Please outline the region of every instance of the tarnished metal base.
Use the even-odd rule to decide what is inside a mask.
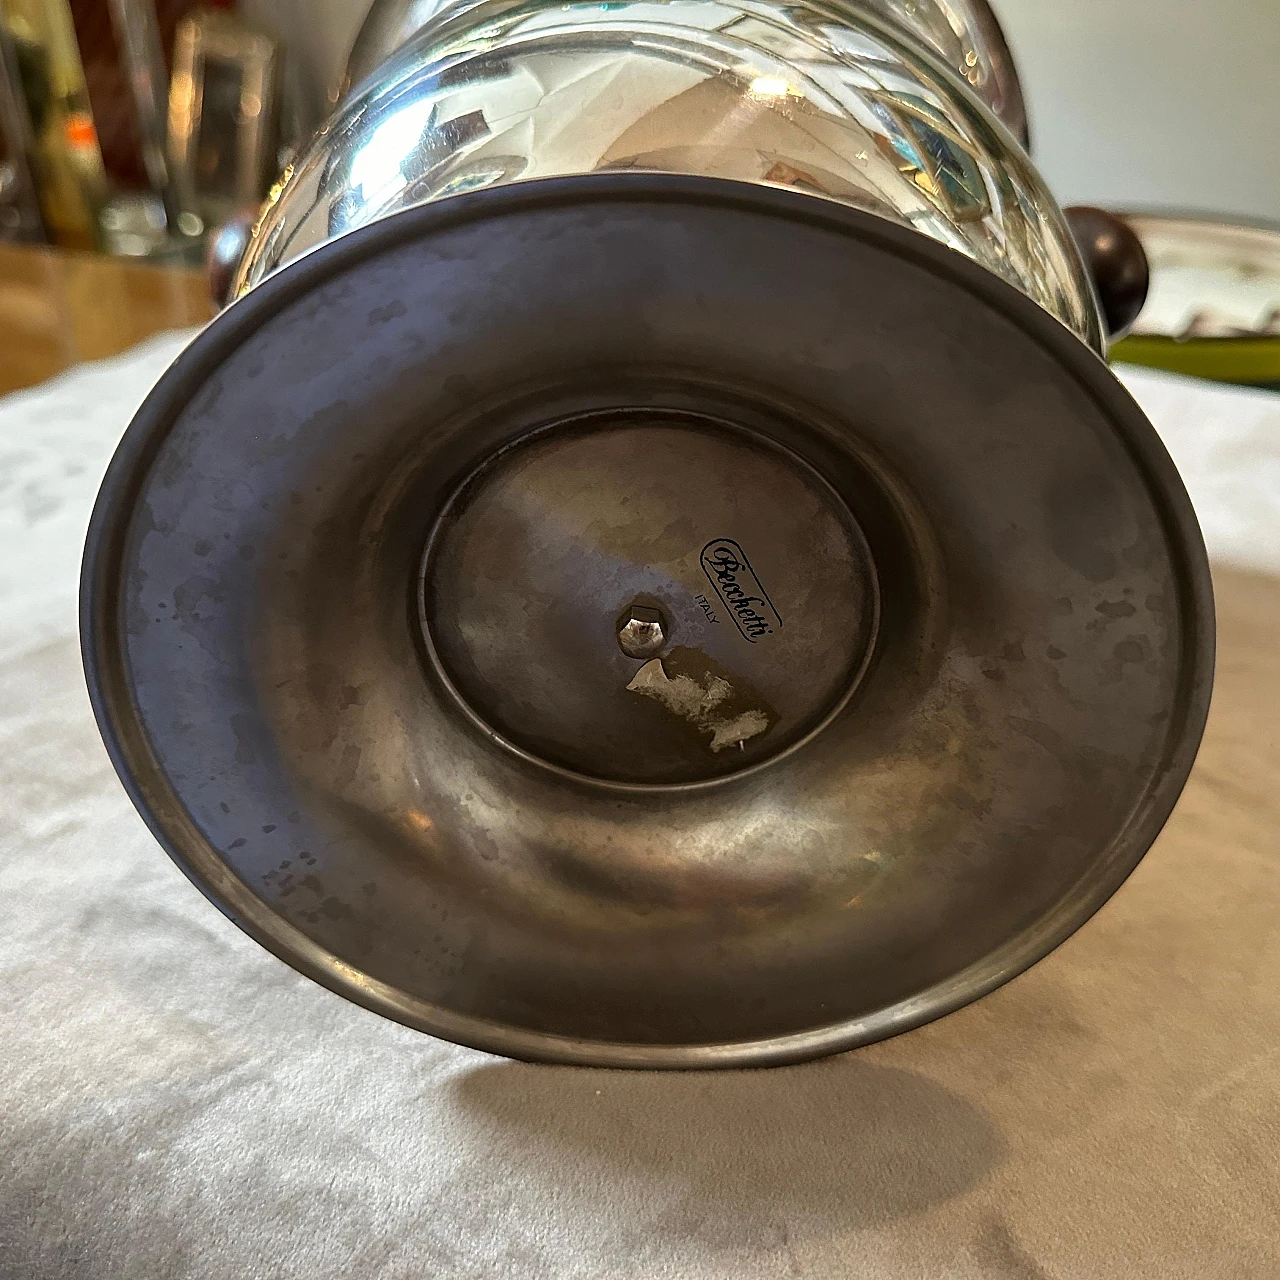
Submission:
[[[720,777],[774,757],[812,733],[845,703],[869,652],[877,615],[874,573],[865,541],[840,497],[799,459],[722,421],[688,415],[638,411],[600,415],[549,428],[503,452],[468,483],[447,508],[428,550],[423,577],[426,633],[442,674],[482,722],[528,756],[596,778],[623,783],[689,783]],[[656,616],[663,643],[619,645],[618,620],[647,608]]]
[[[608,1065],[701,1066],[789,1061],[874,1040],[948,1011],[1006,980],[1060,942],[1116,889],[1160,829],[1191,766],[1208,702],[1213,632],[1207,566],[1185,493],[1152,429],[1103,364],[1053,317],[973,262],[907,229],[809,196],[714,180],[629,174],[538,182],[452,198],[383,220],[304,257],[230,307],[188,350],[142,408],[110,470],[90,533],[84,583],[86,660],[96,713],[124,782],[173,857],[243,928],[301,970],[371,1008],[439,1035],[515,1056]]]

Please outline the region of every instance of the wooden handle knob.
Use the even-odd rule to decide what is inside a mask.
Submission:
[[[257,211],[243,211],[227,220],[210,233],[206,247],[206,269],[210,296],[216,308],[221,309],[230,301],[230,292],[237,268],[249,242]]]
[[[1130,225],[1117,215],[1095,207],[1077,206],[1064,210],[1069,227],[1095,283],[1111,337],[1123,335],[1136,320],[1146,300],[1149,284],[1149,265],[1142,244]]]

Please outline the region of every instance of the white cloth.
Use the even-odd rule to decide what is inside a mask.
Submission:
[[[307,982],[240,934],[171,865],[128,804],[100,745],[82,686],[75,633],[78,564],[87,517],[102,471],[131,412],[188,335],[165,335],[120,358],[79,369],[0,403],[0,1203],[0,1277],[149,1280],[354,1277],[673,1278],[752,1280],[779,1277],[1187,1278],[1280,1276],[1276,1088],[1280,973],[1273,824],[1244,828],[1226,852],[1207,834],[1211,804],[1193,799],[1124,891],[1074,939],[1023,978],[964,1011],[905,1037],[824,1062],[768,1072],[656,1075],[521,1066],[442,1043],[378,1018]],[[1280,568],[1280,397],[1125,372],[1183,467],[1212,549],[1224,563]]]
[[[1280,572],[1280,393],[1249,388],[1220,385],[1132,366],[1116,366],[1116,372],[1157,427],[1184,480],[1195,507],[1211,557],[1216,564],[1268,572]]]

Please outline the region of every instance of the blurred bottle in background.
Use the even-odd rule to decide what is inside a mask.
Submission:
[[[102,250],[124,256],[200,261],[204,235],[225,217],[258,205],[296,147],[321,118],[307,94],[294,86],[308,73],[304,61],[286,59],[281,14],[265,22],[227,0],[0,0],[0,224],[0,238],[43,240],[65,248]]]
[[[100,214],[110,194],[68,0],[0,0],[0,20],[4,25],[31,133],[29,161],[48,240],[65,248],[94,249],[101,245]]]
[[[0,20],[0,240],[42,242],[46,239],[31,163],[33,144],[31,123],[18,71],[15,50],[4,23]]]

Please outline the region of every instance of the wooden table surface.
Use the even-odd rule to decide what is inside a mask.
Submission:
[[[0,394],[38,383],[72,365],[117,354],[157,332],[201,324],[213,314],[201,270],[153,265],[100,255],[0,244]]]

